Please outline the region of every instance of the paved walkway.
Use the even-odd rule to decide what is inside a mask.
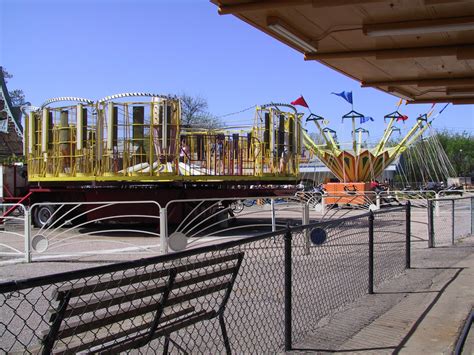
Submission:
[[[312,333],[294,344],[295,352],[301,353],[388,354],[396,353],[405,354],[452,354],[462,328],[474,305],[474,237],[469,237],[452,247],[429,249],[413,249],[412,268],[397,278],[386,283],[377,289],[375,295],[367,295],[319,322]]]

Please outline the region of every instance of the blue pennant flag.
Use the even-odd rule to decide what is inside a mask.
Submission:
[[[368,116],[363,116],[365,117],[361,117],[360,120],[360,124],[364,123],[368,121],[374,121],[374,119],[373,118]]]
[[[340,93],[331,92],[333,93],[330,93],[339,96],[343,98],[348,102],[351,104],[353,104],[353,102],[352,91],[348,92],[344,91]]]

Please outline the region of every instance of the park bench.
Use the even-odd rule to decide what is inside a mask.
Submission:
[[[231,353],[224,320],[224,311],[243,258],[244,252],[196,259],[191,263],[152,269],[140,269],[124,271],[122,275],[100,275],[92,281],[78,282],[60,286],[54,291],[53,296],[57,304],[51,311],[50,328],[42,333],[43,354],[86,353],[106,353],[113,354],[144,346],[156,339],[164,336],[164,353],[168,353],[170,341],[183,351],[182,347],[170,338],[170,334],[197,323],[218,317],[226,352]]]

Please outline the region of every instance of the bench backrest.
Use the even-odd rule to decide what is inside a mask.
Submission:
[[[173,332],[206,319],[212,319],[223,312],[243,258],[243,251],[214,257],[197,257],[194,262],[187,264],[171,265],[158,268],[154,265],[139,269],[123,271],[119,277],[115,274],[111,276],[100,275],[96,278],[82,283],[70,284],[58,288],[53,295],[58,302],[57,306],[52,312],[49,331],[44,333],[43,342],[43,353],[68,353],[86,350],[116,353],[125,350],[142,346],[156,338]]]

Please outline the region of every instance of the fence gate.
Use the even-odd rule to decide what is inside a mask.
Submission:
[[[25,232],[28,226],[26,219],[26,211],[25,206],[14,204],[0,204],[1,213],[0,222],[0,264],[12,262],[16,262],[24,260],[26,256],[25,250],[27,246]]]

